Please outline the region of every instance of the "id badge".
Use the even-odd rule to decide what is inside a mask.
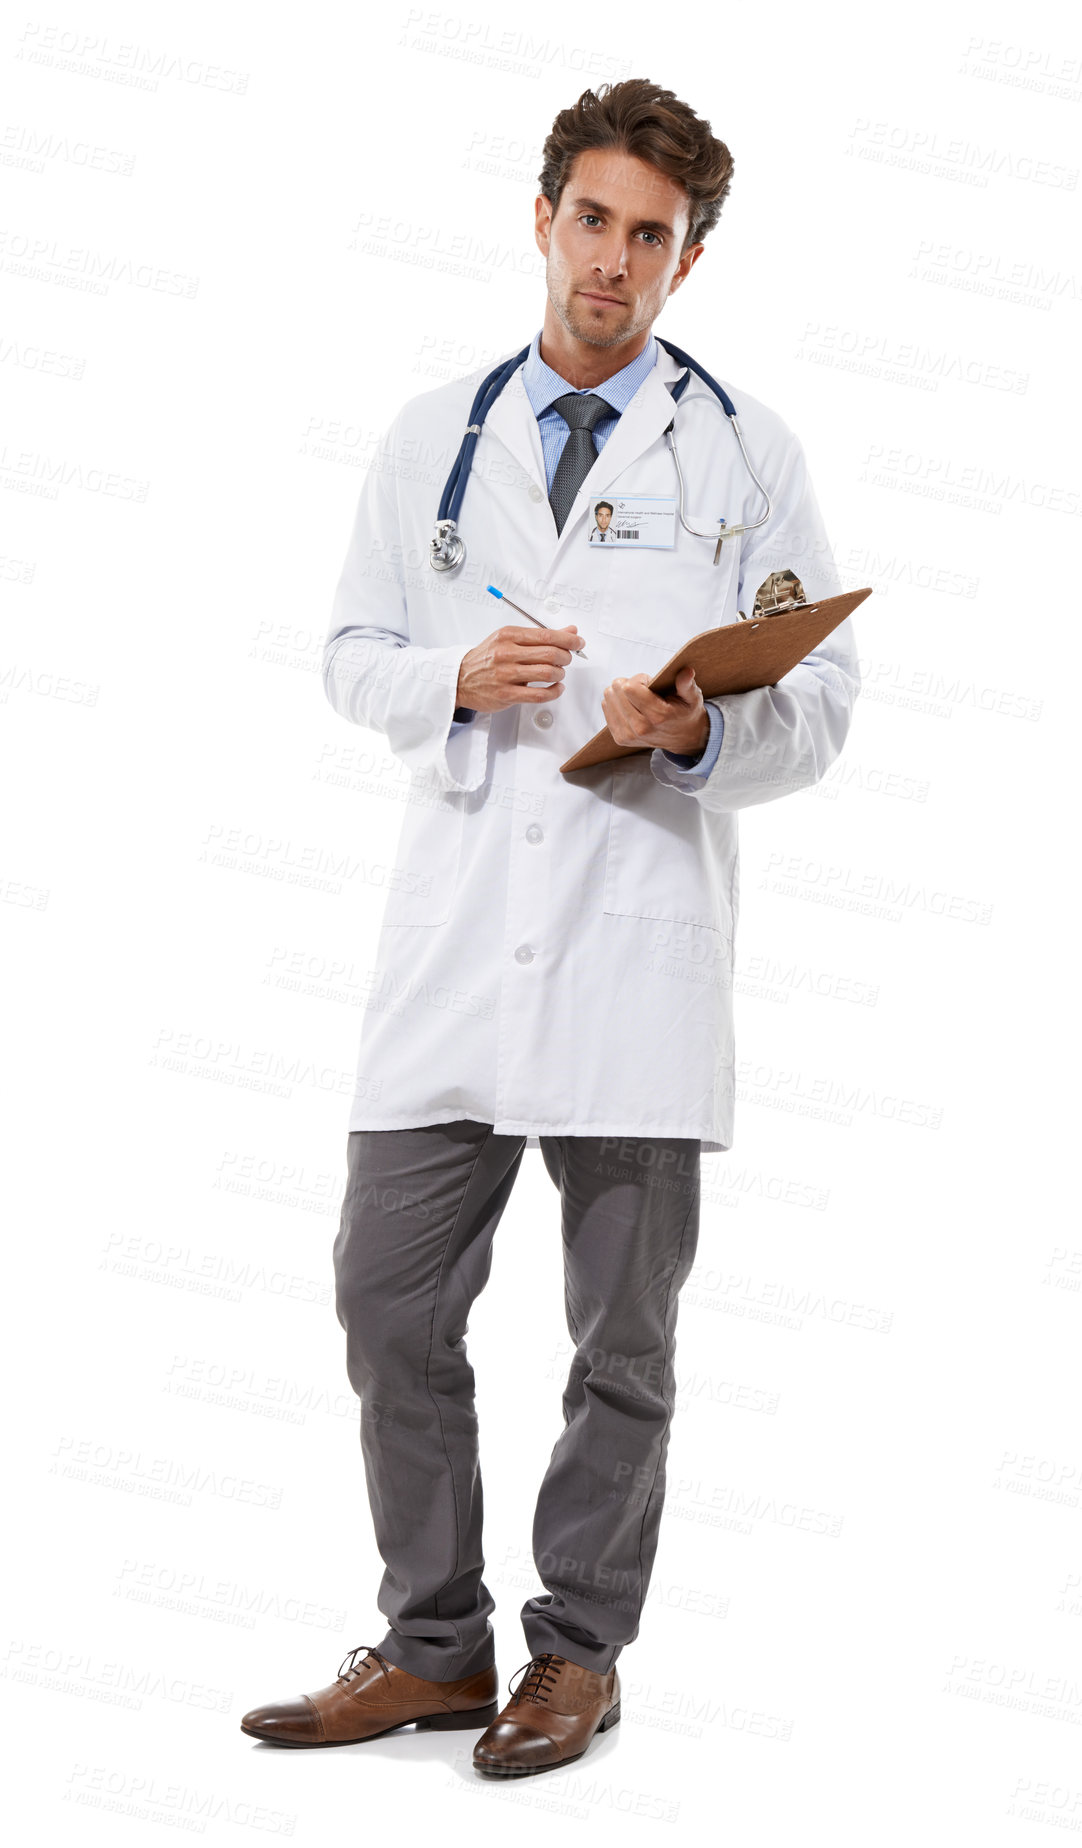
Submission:
[[[675,543],[676,498],[672,496],[614,494],[590,498],[586,525],[587,543],[595,550],[626,548],[672,549]]]

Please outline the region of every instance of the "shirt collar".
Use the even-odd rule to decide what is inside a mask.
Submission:
[[[545,363],[540,356],[541,329],[534,335],[529,354],[522,368],[523,385],[535,416],[539,419],[556,399],[579,388],[572,387]],[[625,367],[598,385],[588,389],[606,401],[618,415],[624,411],[657,361],[657,343],[652,333],[642,353]]]

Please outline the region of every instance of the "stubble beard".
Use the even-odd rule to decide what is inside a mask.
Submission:
[[[558,319],[569,334],[584,344],[603,350],[623,344],[651,326],[654,316],[646,312],[641,304],[637,315],[632,308],[616,327],[600,310],[592,311],[587,307],[578,308],[575,304],[575,293],[569,284],[561,288],[550,263],[547,281],[549,297]]]

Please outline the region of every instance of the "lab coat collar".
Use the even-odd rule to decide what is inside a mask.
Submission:
[[[537,506],[538,518],[547,522],[551,530],[553,562],[579,528],[587,513],[587,496],[602,492],[660,437],[675,413],[669,385],[681,377],[682,367],[659,344],[656,362],[628,405],[584,481],[582,495],[558,536],[549,500],[538,422],[524,388],[520,366],[487,415],[476,461],[481,466],[485,436],[499,440],[542,494]]]
[[[656,338],[651,332],[640,354],[626,366],[592,389],[619,417],[629,405],[640,385],[656,364],[658,349]],[[540,358],[540,342],[543,330],[537,330],[522,369],[524,387],[535,414],[539,418],[572,387]]]

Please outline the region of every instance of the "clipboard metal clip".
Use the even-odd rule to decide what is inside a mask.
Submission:
[[[762,609],[759,615],[767,617],[789,612],[796,609],[809,607],[806,598],[802,597],[778,603],[772,607]]]
[[[758,589],[753,605],[752,620],[790,612],[798,608],[808,608],[804,587],[791,567],[771,572]],[[743,620],[749,619],[738,611]]]
[[[817,607],[814,603],[810,605],[804,597],[797,599],[792,599],[782,603],[778,603],[770,607],[760,607],[750,619],[744,612],[738,610],[738,618],[743,621],[753,621],[757,623],[763,619],[800,609],[813,610]]]

